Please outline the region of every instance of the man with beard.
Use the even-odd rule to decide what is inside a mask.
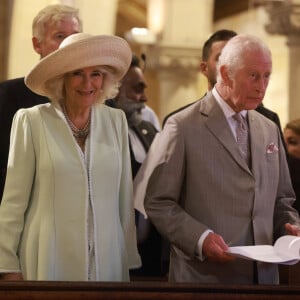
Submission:
[[[144,160],[157,131],[153,124],[143,119],[141,111],[145,106],[147,99],[145,92],[147,86],[146,81],[137,56],[133,54],[131,64],[128,71],[122,80],[117,96],[112,99],[106,100],[106,105],[120,109],[124,111],[127,119],[129,131],[129,142],[133,180]],[[163,275],[162,266],[162,240],[155,228],[148,219],[146,219],[136,210],[136,219],[138,246],[142,261],[142,268],[131,271],[132,279],[137,279],[143,277],[154,277]]]

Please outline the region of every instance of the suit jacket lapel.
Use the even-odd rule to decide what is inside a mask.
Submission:
[[[139,138],[144,147],[147,153],[155,136],[157,132],[158,131],[154,128],[155,127],[150,125],[153,125],[149,123],[144,121],[141,121],[140,123],[136,125],[132,125],[131,127]]]
[[[251,160],[252,158],[252,170],[254,170],[255,166],[255,162],[256,162],[260,163],[263,159],[262,154],[264,154],[266,150],[262,149],[263,145],[265,145],[264,139],[263,132],[260,127],[258,122],[257,122],[255,114],[256,112],[250,110],[249,112],[248,110],[248,120],[250,136]]]
[[[203,99],[204,103],[200,108],[200,113],[207,116],[206,126],[223,145],[238,164],[249,173],[251,174],[251,172],[244,158],[243,158],[238,145],[235,140],[231,130],[222,110],[217,102],[211,93]]]

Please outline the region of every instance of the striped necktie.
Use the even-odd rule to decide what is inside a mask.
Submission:
[[[236,113],[233,117],[236,121],[237,122],[236,131],[237,142],[241,151],[242,155],[246,161],[249,166],[250,160],[249,140],[249,136],[248,127],[246,121],[240,113]]]

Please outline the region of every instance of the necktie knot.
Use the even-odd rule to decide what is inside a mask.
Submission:
[[[240,113],[236,113],[233,117],[237,122],[237,126],[243,129],[243,130],[247,130],[246,127],[245,121],[243,117]]]

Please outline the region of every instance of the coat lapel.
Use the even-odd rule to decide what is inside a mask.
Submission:
[[[228,152],[241,167],[251,174],[251,172],[246,162],[243,157],[237,144],[235,140],[231,130],[222,110],[217,102],[211,93],[209,93],[208,96],[203,99],[203,105],[201,105],[200,110],[200,114],[207,116],[206,126],[225,148]]]
[[[249,112],[248,110],[248,120],[250,136],[251,159],[252,161],[252,170],[254,170],[256,161],[258,163],[260,163],[263,159],[262,154],[265,154],[265,150],[261,148],[263,148],[265,144],[264,139],[263,131],[262,131],[260,126],[256,119],[255,112],[250,110]]]

